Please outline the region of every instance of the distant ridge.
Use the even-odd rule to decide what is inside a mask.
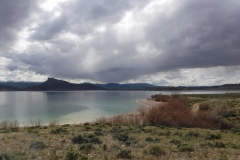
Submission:
[[[67,82],[63,80],[59,80],[54,78],[49,78],[44,82],[0,82],[0,91],[75,91],[96,90],[114,90],[125,91],[130,90],[161,91],[184,91],[203,90],[201,91],[208,90],[231,90],[240,91],[240,84],[225,84],[217,86],[157,86],[146,83],[136,83],[122,84],[116,83],[98,84],[86,83],[76,84]]]
[[[15,87],[8,86],[0,84],[0,91],[10,91],[17,90],[17,88]]]
[[[34,86],[41,84],[43,82],[20,82],[9,81],[5,82],[0,82],[0,85],[11,86],[9,87],[23,88]]]
[[[223,84],[225,85],[221,85],[220,88],[224,88],[233,89],[240,89],[240,84]]]
[[[108,83],[106,84],[95,84],[98,86],[105,88],[109,90],[141,90],[152,89],[156,87],[156,86],[146,83],[134,83],[124,84],[112,83]]]
[[[100,87],[90,83],[86,83],[78,84],[70,83],[65,81],[52,78],[48,78],[47,81],[44,82],[38,85],[30,87],[25,88],[22,90],[31,91],[70,91],[87,90],[104,90],[104,88]]]

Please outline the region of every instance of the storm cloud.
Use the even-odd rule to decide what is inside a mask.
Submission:
[[[206,85],[218,83],[235,83],[240,65],[240,2],[236,0],[221,1],[217,0],[174,0],[100,0],[96,1],[76,0],[61,0],[53,2],[47,0],[33,2],[22,0],[15,2],[2,0],[0,10],[0,56],[6,59],[1,68],[3,72],[23,72],[32,73],[32,77],[47,76],[69,79],[85,79],[103,82],[146,82],[165,85]],[[215,74],[211,77],[212,73],[220,70],[221,74]],[[233,81],[228,81],[231,76]]]

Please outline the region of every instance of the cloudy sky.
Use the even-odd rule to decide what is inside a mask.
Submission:
[[[227,83],[240,83],[240,0],[136,0],[38,0],[0,0],[0,81],[45,81],[49,76],[76,82],[142,82],[151,83],[157,85],[215,85]]]

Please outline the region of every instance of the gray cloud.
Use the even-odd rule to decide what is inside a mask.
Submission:
[[[30,14],[29,11],[30,11],[30,7],[34,7],[34,3],[29,0],[20,0],[16,1],[12,0],[0,0],[0,25],[0,46],[1,48],[4,47],[16,39],[19,29],[23,28],[22,27],[25,23]]]
[[[0,35],[18,44],[20,38],[17,33],[19,28],[25,28],[27,35],[23,38],[24,42],[24,48],[20,50],[15,49],[10,52],[5,49],[8,54],[6,57],[13,60],[7,67],[10,70],[32,71],[38,74],[71,79],[88,79],[107,82],[111,81],[116,82],[126,81],[143,77],[152,74],[156,75],[163,74],[167,76],[159,78],[152,76],[151,82],[162,84],[173,84],[170,77],[185,79],[191,75],[184,75],[183,69],[224,67],[240,65],[240,21],[238,20],[240,16],[240,3],[236,0],[223,1],[213,0],[184,0],[180,2],[176,0],[170,1],[157,1],[119,0],[115,1],[109,0],[100,0],[96,2],[79,0],[69,0],[58,5],[51,11],[45,11],[26,1],[20,5],[11,5],[3,1],[2,8],[7,8],[15,12],[1,11],[8,16],[0,16],[1,21],[6,22],[0,25]],[[193,79],[188,81],[190,83],[196,83],[200,82]],[[230,67],[233,71],[239,67]],[[216,82],[224,81],[219,78]],[[5,48],[0,44],[1,49]],[[167,75],[166,72],[172,73]]]

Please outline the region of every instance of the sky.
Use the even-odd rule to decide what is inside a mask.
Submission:
[[[123,83],[147,83],[165,86],[183,86],[217,85],[229,83],[240,83],[240,0],[128,0],[99,0],[95,1],[81,0],[0,0],[0,81],[44,81],[49,77],[53,77],[79,83],[83,82],[102,83],[114,82]]]

